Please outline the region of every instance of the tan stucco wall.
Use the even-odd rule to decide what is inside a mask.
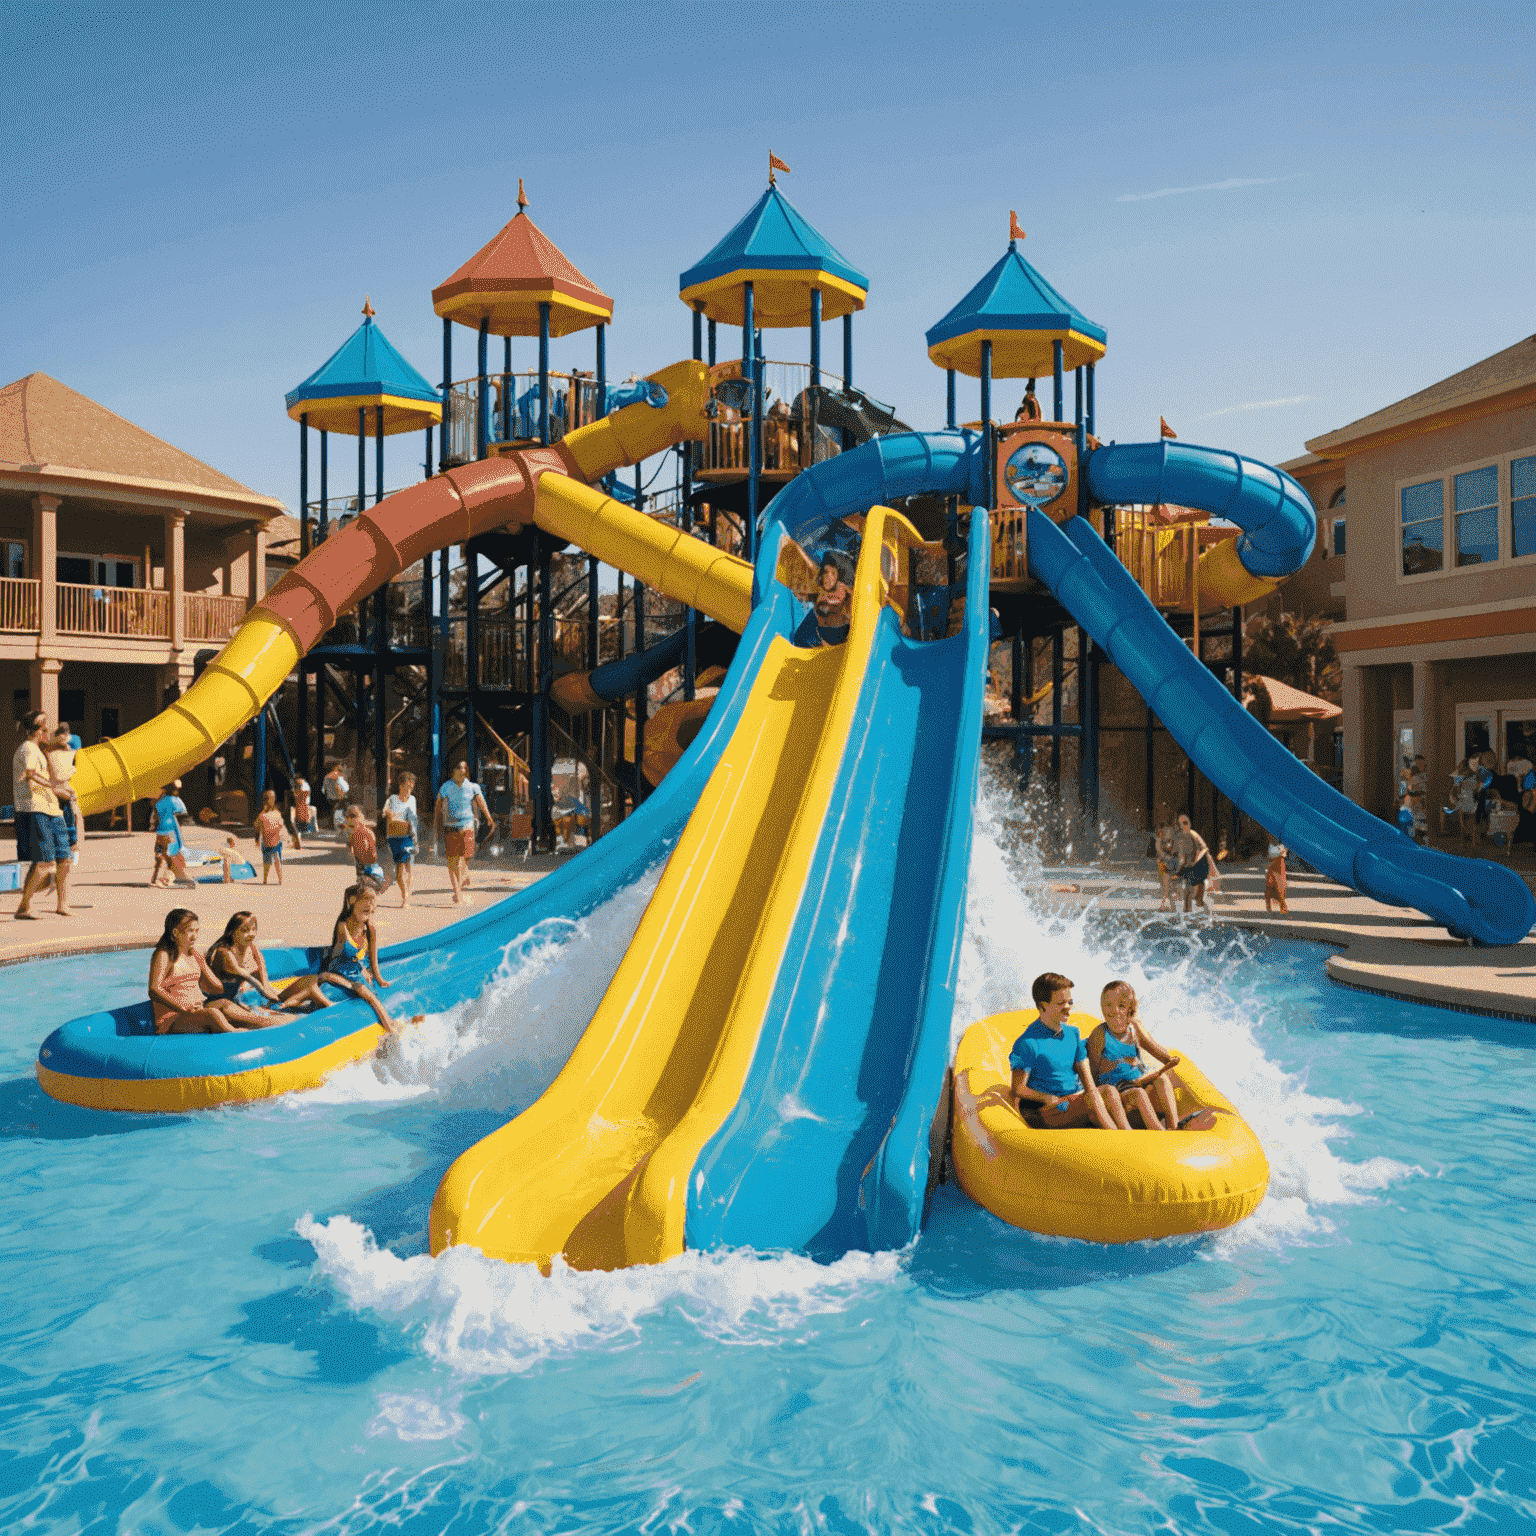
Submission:
[[[1536,450],[1536,407],[1527,407],[1398,442],[1347,457],[1348,503],[1347,616],[1350,621],[1526,598],[1536,589],[1536,564],[1454,567],[1453,526],[1448,518],[1445,571],[1401,580],[1400,488],[1403,483],[1436,477],[1452,469],[1473,468],[1504,455]],[[1508,475],[1501,475],[1501,491],[1507,508]]]

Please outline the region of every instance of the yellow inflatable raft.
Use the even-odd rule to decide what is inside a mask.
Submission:
[[[1009,1053],[1014,1041],[1039,1014],[1032,1009],[994,1015],[969,1026],[959,1045],[953,1070],[952,1161],[959,1184],[973,1200],[1012,1225],[1035,1232],[1105,1243],[1119,1243],[1210,1231],[1233,1225],[1253,1212],[1265,1193],[1270,1170],[1257,1138],[1230,1103],[1182,1052],[1176,1092],[1181,1118],[1205,1108],[1204,1128],[1173,1131],[1040,1130],[1030,1127],[1011,1105]],[[1073,1013],[1069,1021],[1086,1039],[1101,1020],[1089,1014]]]

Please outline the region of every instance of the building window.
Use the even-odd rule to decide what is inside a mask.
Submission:
[[[1346,505],[1346,498],[1347,486],[1341,486],[1334,494],[1329,503],[1330,510],[1334,508],[1342,507]]]
[[[1516,557],[1536,554],[1536,455],[1513,460],[1511,464],[1511,556]]]
[[[1346,519],[1342,517],[1335,517],[1332,522],[1333,554],[1337,557],[1343,557],[1346,552]]]
[[[1453,481],[1457,566],[1491,563],[1498,560],[1498,523],[1499,479],[1497,465],[1491,465],[1455,475]]]
[[[24,542],[12,540],[0,541],[0,555],[3,555],[4,565],[3,575],[10,579],[25,579],[27,572],[27,546]]]
[[[1402,571],[1405,576],[1441,571],[1443,564],[1444,530],[1443,524],[1444,490],[1443,481],[1435,480],[1404,488],[1401,494],[1402,546]]]

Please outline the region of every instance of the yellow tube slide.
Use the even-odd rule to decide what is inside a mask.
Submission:
[[[498,1258],[547,1264],[559,1253],[575,1267],[606,1269],[672,1257],[683,1250],[686,1188],[699,1152],[739,1101],[848,741],[886,590],[880,567],[885,518],[920,536],[892,511],[873,510],[856,573],[852,627],[845,645],[808,652],[774,640],[741,717],[666,868],[610,988],[566,1066],[534,1106],[457,1158],[437,1191],[429,1218],[432,1252],[467,1244]]]
[[[636,404],[571,433],[553,448],[466,466],[409,488],[362,512],[355,524],[314,551],[279,583],[180,700],[121,738],[85,748],[77,758],[74,788],[87,815],[148,795],[201,762],[252,718],[283,683],[307,647],[289,621],[268,606],[283,588],[329,610],[327,625],[426,551],[413,545],[411,516],[436,533],[424,548],[442,548],[496,526],[534,521],[575,542],[587,536],[602,546],[591,551],[672,596],[740,628],[750,607],[751,568],[579,484],[568,472],[593,479],[705,432],[711,373],[703,364],[687,360],[651,376],[668,394],[665,406]]]

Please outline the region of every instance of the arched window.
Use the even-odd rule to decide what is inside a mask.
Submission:
[[[1346,496],[1347,486],[1340,486],[1331,499],[1329,505],[1330,510],[1334,508],[1344,507],[1346,503]]]

